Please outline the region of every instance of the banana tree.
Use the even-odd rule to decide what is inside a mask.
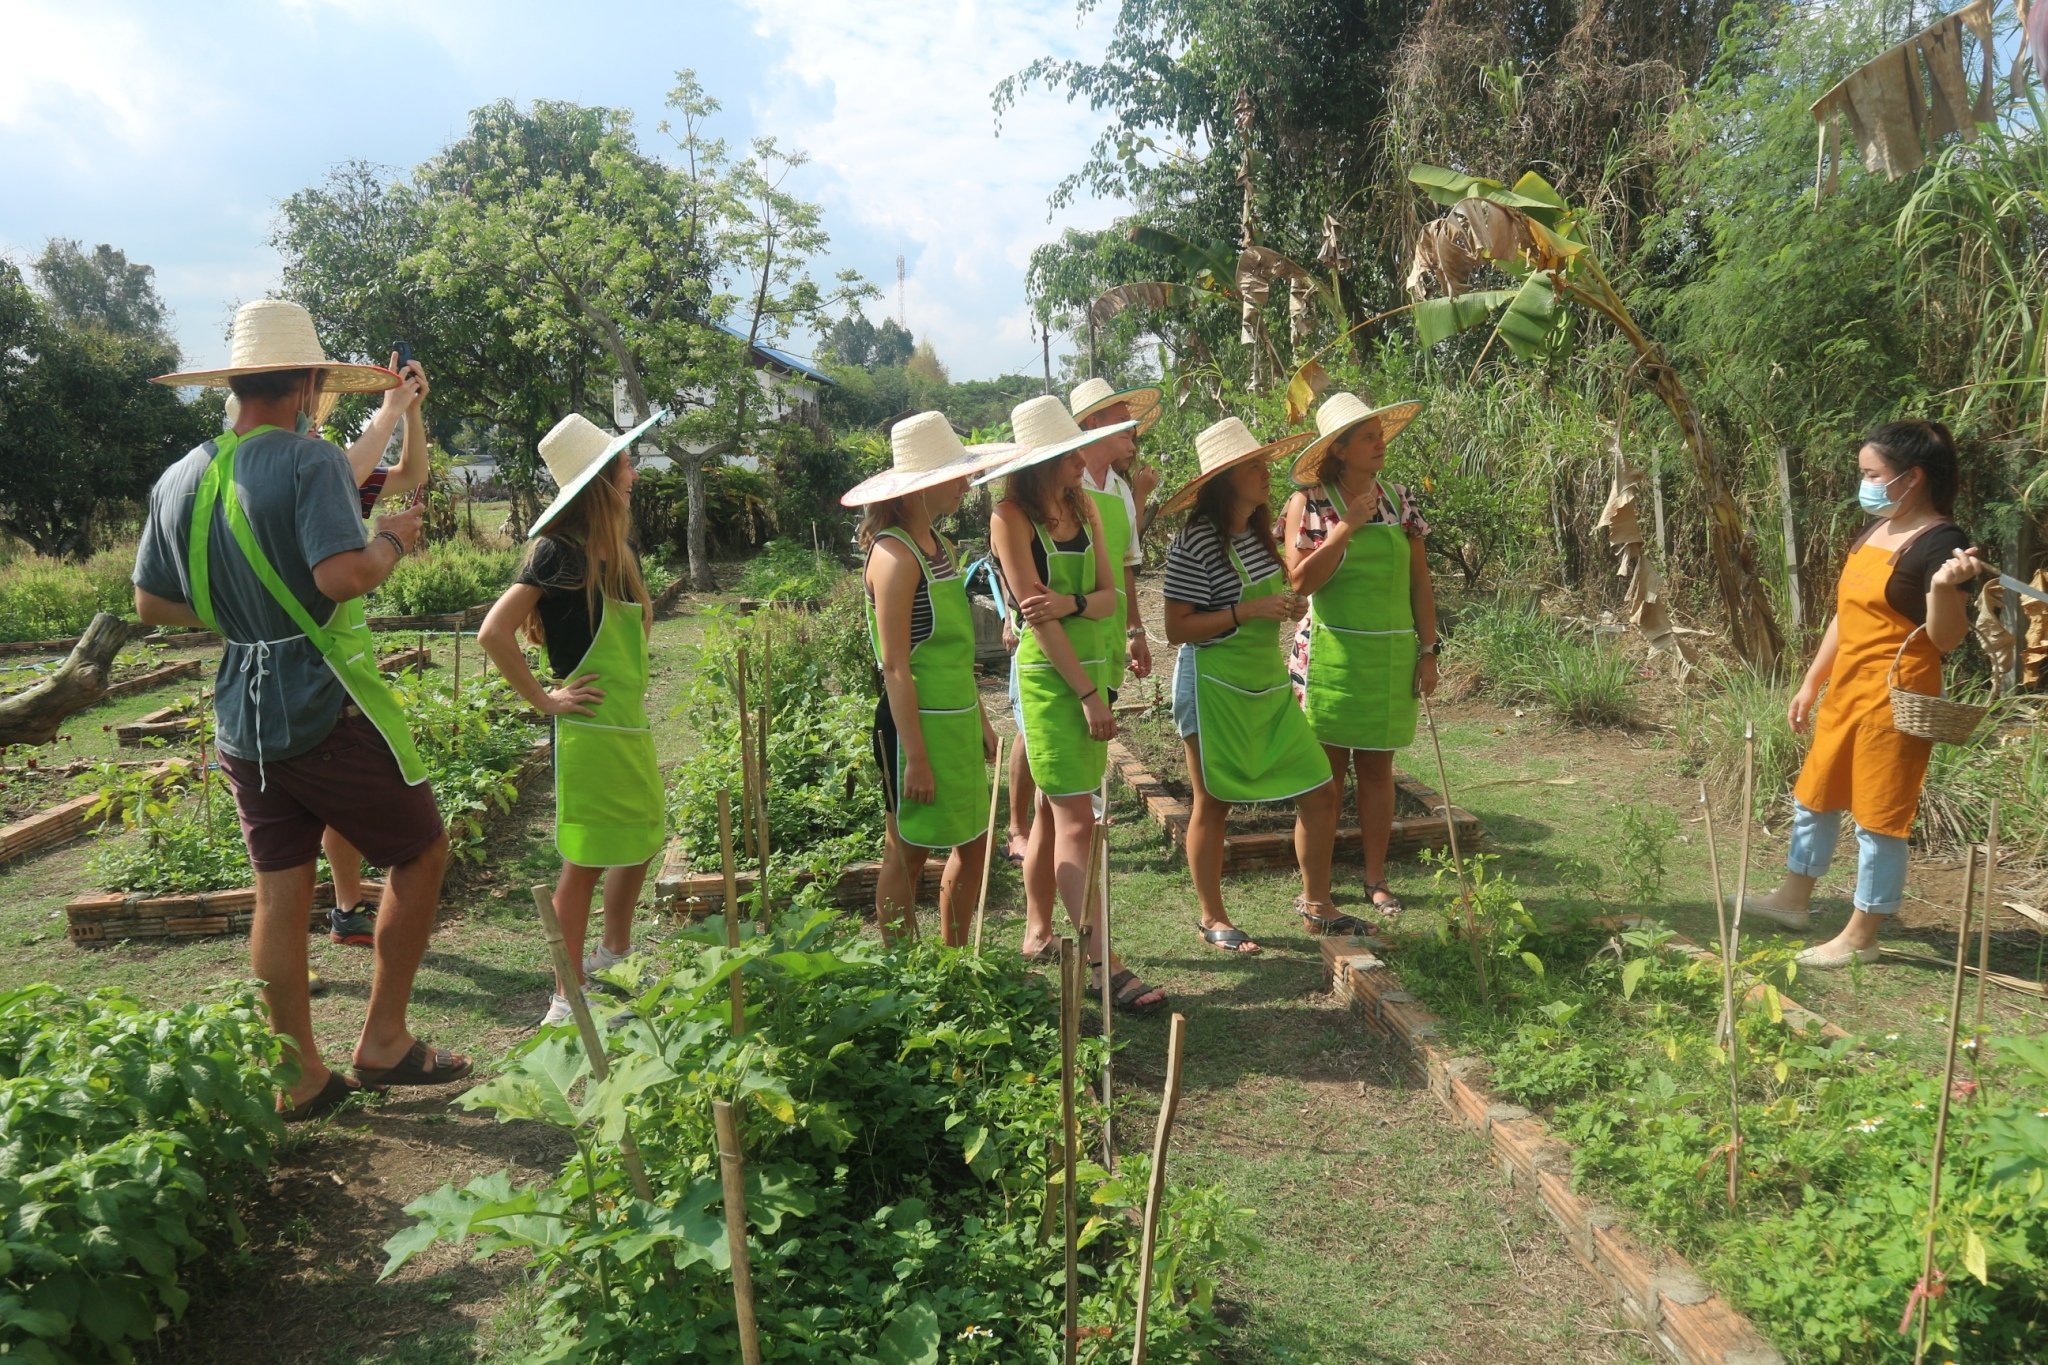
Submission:
[[[1671,412],[1691,457],[1709,517],[1709,547],[1734,649],[1758,670],[1775,671],[1784,647],[1772,602],[1758,573],[1756,548],[1723,474],[1722,463],[1691,395],[1658,344],[1642,333],[1588,244],[1583,217],[1543,178],[1530,171],[1510,188],[1495,180],[1425,165],[1411,169],[1409,179],[1447,212],[1420,231],[1408,280],[1419,337],[1426,346],[1493,320],[1489,349],[1496,339],[1521,360],[1547,357],[1568,345],[1569,308],[1574,305],[1607,321],[1637,353],[1632,367]],[[1466,288],[1485,267],[1514,282],[1513,287],[1473,290]]]
[[[1192,283],[1151,280],[1116,286],[1100,294],[1090,307],[1091,320],[1099,327],[1130,306],[1179,311],[1206,299],[1237,304],[1240,314],[1240,339],[1252,352],[1255,388],[1280,370],[1281,362],[1263,314],[1275,286],[1284,283],[1288,296],[1291,341],[1299,346],[1312,331],[1315,306],[1329,288],[1304,266],[1272,248],[1251,245],[1239,250],[1222,241],[1194,241],[1157,228],[1139,225],[1128,230],[1132,243],[1170,258],[1187,272]]]

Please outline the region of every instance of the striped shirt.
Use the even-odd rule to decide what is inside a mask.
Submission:
[[[930,638],[935,628],[933,610],[926,578],[921,574],[914,593],[911,617],[911,644],[913,648]],[[944,581],[957,577],[960,571],[951,546],[943,537],[934,535],[938,548],[937,556],[926,556],[931,580]]]
[[[1165,568],[1163,596],[1203,612],[1224,611],[1241,600],[1244,586],[1224,547],[1223,538],[1216,527],[1208,520],[1191,520],[1168,546]],[[1257,583],[1282,572],[1282,566],[1249,527],[1230,542],[1251,581]],[[1236,633],[1234,628],[1212,638],[1222,640]]]

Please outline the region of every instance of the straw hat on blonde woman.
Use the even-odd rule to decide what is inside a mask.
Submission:
[[[1424,552],[1428,525],[1406,488],[1383,479],[1389,445],[1422,409],[1417,399],[1377,407],[1357,394],[1335,393],[1317,411],[1318,436],[1295,459],[1291,477],[1300,488],[1286,505],[1281,541],[1292,588],[1309,597],[1310,614],[1296,634],[1291,675],[1340,788],[1350,772],[1356,774],[1367,900],[1376,913],[1389,917],[1404,908],[1388,882],[1385,866],[1394,806],[1393,756],[1415,738],[1420,698],[1437,687],[1437,634],[1433,588]]]
[[[1115,1006],[1126,1011],[1154,1012],[1166,998],[1105,954],[1086,912],[1089,851],[1096,818],[1092,799],[1107,767],[1107,742],[1117,731],[1107,698],[1109,658],[1102,628],[1116,613],[1120,568],[1106,552],[1102,512],[1083,490],[1084,448],[1136,427],[1130,419],[1084,432],[1057,396],[1045,395],[1016,406],[1011,428],[1024,453],[982,479],[1007,478],[1007,494],[994,508],[990,538],[1018,616],[1019,646],[1012,660],[1011,691],[1020,737],[1038,793],[1024,865],[1027,919],[1023,949],[1028,958],[1043,959],[1053,951],[1053,905],[1056,895],[1081,931],[1090,967],[1108,972]]]
[[[869,631],[880,681],[871,739],[882,782],[887,821],[886,849],[876,891],[877,924],[886,944],[901,930],[914,937],[915,896],[931,851],[950,848],[939,893],[941,933],[948,946],[965,946],[987,850],[985,820],[996,738],[983,710],[974,673],[975,638],[959,555],[937,524],[955,513],[972,476],[1018,453],[1017,445],[964,447],[943,414],[933,411],[905,418],[891,429],[891,466],[845,493],[842,503],[864,508],[858,538],[868,557],[864,570]]]
[[[1310,441],[1306,433],[1264,443],[1236,417],[1224,417],[1195,439],[1199,473],[1163,503],[1162,515],[1187,510],[1185,523],[1167,549],[1164,592],[1166,636],[1179,647],[1174,673],[1173,715],[1185,747],[1194,801],[1185,847],[1200,910],[1197,933],[1209,947],[1241,955],[1259,952],[1259,945],[1233,921],[1224,904],[1221,879],[1226,819],[1234,803],[1294,801],[1297,807],[1295,842],[1303,881],[1295,909],[1330,932],[1356,932],[1332,906],[1329,873],[1338,798],[1326,757],[1292,695],[1280,645],[1282,625],[1299,617],[1303,603],[1290,591],[1275,534],[1271,500],[1272,465]]]

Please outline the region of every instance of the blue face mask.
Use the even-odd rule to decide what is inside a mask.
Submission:
[[[296,415],[294,432],[299,435],[305,435],[312,429],[312,416],[302,410]]]
[[[1863,510],[1874,516],[1887,517],[1896,512],[1899,504],[1888,495],[1890,487],[1906,475],[1902,474],[1890,480],[1879,482],[1864,478],[1859,484],[1859,503]]]

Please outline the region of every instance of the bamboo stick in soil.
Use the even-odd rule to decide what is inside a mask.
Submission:
[[[712,1102],[727,1228],[727,1238],[734,1285],[735,1308],[742,1358],[746,1365],[758,1365],[762,1359],[755,1313],[750,1257],[747,1239],[743,1159],[737,1125],[728,1101],[720,1100]]]
[[[769,810],[767,792],[769,780],[769,739],[772,716],[772,634],[763,640],[761,701],[756,738],[758,752],[756,761],[757,847],[759,860],[758,891],[759,924],[764,933],[771,922]]]
[[[1099,993],[1104,1051],[1101,1084],[1101,1098],[1104,1109],[1103,1130],[1104,1167],[1114,1174],[1116,1166],[1113,1127],[1113,1086],[1112,1071],[1114,996],[1112,983],[1113,941],[1111,927],[1109,859],[1106,826],[1109,807],[1109,779],[1106,771],[1101,788],[1103,818],[1097,821],[1093,843],[1095,861],[1091,866],[1092,877],[1091,896],[1095,903],[1095,914],[1089,921],[1099,932]]]
[[[1982,892],[1979,902],[1981,906],[1975,1011],[1972,1035],[1971,1059],[1974,1076],[1980,1065],[1984,1046],[1984,1012],[1989,973],[1990,923],[1994,904],[1993,893],[1999,855],[1999,799],[1995,796],[1990,799]]]
[[[1439,795],[1455,871],[1459,882],[1464,911],[1464,929],[1482,999],[1490,1003],[1491,995],[1484,954],[1478,940],[1472,889],[1467,877],[1452,811],[1453,805],[1437,727],[1429,697],[1425,694],[1419,697],[1430,735],[1439,777]]]
[[[1004,772],[1004,738],[998,735],[990,785],[989,811],[984,846],[983,867],[972,922],[972,952],[978,956],[982,950],[985,908],[994,856],[993,844]]]
[[[552,902],[553,888],[536,884],[530,890],[549,946],[554,967],[588,1058],[592,1074],[600,1084],[609,1074],[608,1056],[583,992],[580,966],[571,956]],[[636,1194],[644,1201],[653,1202],[654,1195],[629,1123],[619,1137],[621,1156]]]
[[[736,873],[731,820],[731,792],[721,788],[718,799],[718,809],[726,943],[729,951],[736,951],[740,941]],[[729,979],[730,1015],[730,1032],[736,1038],[745,1032],[745,1004],[743,975],[736,970]]]
[[[1731,913],[1728,940],[1728,955],[1731,962],[1739,961],[1740,928],[1751,861],[1751,833],[1754,825],[1753,804],[1755,769],[1755,738],[1754,723],[1746,724],[1741,809],[1742,830],[1739,845],[1740,864],[1738,868],[1736,899]],[[1727,1024],[1732,1032],[1733,1020],[1731,1016]]]
[[[1925,1360],[1935,1264],[1935,1248],[1942,1187],[1942,1166],[1955,1072],[1972,913],[1973,877],[1966,882],[1958,933],[1945,1054],[1932,1159],[1927,1219],[1928,1225],[1923,1249],[1922,1274],[1909,1299],[1906,1317],[1910,1320],[1917,1309],[1915,1365]]]
[[[1741,1140],[1739,1086],[1738,1034],[1735,1027],[1734,962],[1731,953],[1730,926],[1718,861],[1717,842],[1711,807],[1703,782],[1700,793],[1719,934],[1723,996],[1723,1016],[1727,1023],[1727,1050],[1731,1128],[1728,1152],[1728,1204],[1731,1209],[1737,1206]]]
[[[1152,1285],[1151,1269],[1155,1253],[1159,1214],[1165,1196],[1167,1159],[1170,1137],[1181,1096],[1186,1016],[1177,1012],[1171,1016],[1165,1086],[1153,1147],[1143,1219],[1132,1365],[1145,1365]]]
[[[1078,1213],[1076,1182],[1079,1143],[1075,1091],[1075,1078],[1081,989],[1079,956],[1074,939],[1065,937],[1060,940],[1061,995],[1061,1090],[1062,1144],[1061,1153],[1064,1248],[1064,1304],[1062,1334],[1062,1359],[1065,1365],[1076,1365],[1078,1342]]]
[[[756,776],[754,770],[754,750],[747,683],[748,652],[743,645],[737,653],[737,669],[734,681],[742,777],[741,853],[750,858],[755,851],[756,813]]]

